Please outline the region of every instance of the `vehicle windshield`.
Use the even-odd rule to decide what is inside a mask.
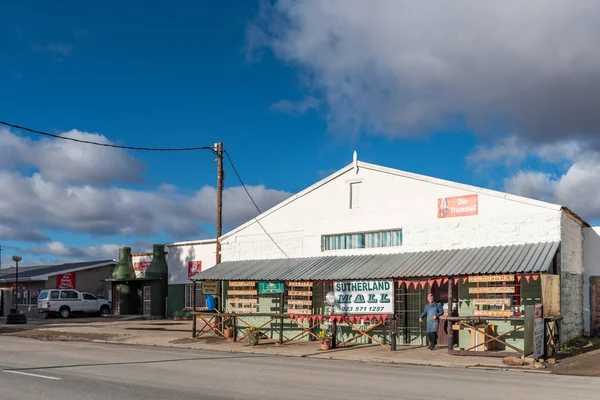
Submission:
[[[38,300],[43,300],[47,299],[48,295],[48,292],[41,292],[38,298]]]

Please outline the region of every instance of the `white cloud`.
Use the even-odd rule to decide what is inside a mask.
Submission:
[[[294,115],[298,115],[306,113],[310,110],[314,110],[318,109],[319,105],[319,100],[314,97],[308,96],[298,101],[281,100],[271,105],[271,110],[274,111]]]
[[[55,54],[61,56],[66,56],[70,55],[73,49],[72,45],[64,43],[51,42],[43,45],[41,44],[35,43],[31,45],[32,50],[39,52],[46,52]]]
[[[471,164],[477,164],[480,166],[484,166],[487,164],[504,164],[509,165],[521,161],[526,158],[528,151],[527,146],[519,142],[518,138],[514,136],[510,136],[502,139],[492,145],[487,146],[483,145],[478,146],[472,154],[466,157],[467,162]]]
[[[555,146],[545,147],[537,152],[538,156],[553,157],[557,160],[564,160],[568,165],[566,172],[556,175],[538,171],[520,171],[512,177],[505,180],[505,189],[509,192],[529,197],[548,201],[567,206],[577,213],[590,220],[600,220],[600,154],[589,150],[580,152],[570,151],[579,148],[577,143],[565,142]]]
[[[64,140],[50,139],[43,139],[35,141],[15,135],[6,129],[0,127],[0,168],[8,168],[24,165],[34,166],[39,169],[41,175],[54,181],[66,181],[76,183],[85,183],[93,185],[106,185],[112,182],[132,183],[141,181],[141,176],[145,168],[143,164],[123,150],[89,145]],[[98,134],[72,130],[61,134],[61,136],[109,144],[113,144],[105,137]]]
[[[248,44],[255,50],[271,49],[276,56],[300,70],[313,93],[322,93],[332,128],[351,132],[366,131],[398,136],[410,135],[430,128],[447,127],[459,120],[464,120],[479,133],[493,132],[498,123],[534,142],[556,139],[565,135],[593,135],[600,130],[600,53],[597,44],[600,39],[600,2],[593,0],[564,1],[560,0],[510,0],[491,2],[465,0],[445,1],[380,0],[375,3],[361,0],[310,0],[302,1],[280,0],[272,4],[266,3],[254,24],[248,27]]]
[[[58,241],[52,241],[41,246],[29,248],[28,252],[39,255],[49,255],[57,257],[76,259],[94,259],[98,260],[103,259],[117,259],[120,245],[116,244],[106,244],[90,246],[76,247],[72,247]]]
[[[58,139],[29,140],[0,129],[0,185],[5,191],[0,198],[0,240],[49,241],[48,231],[70,232],[123,237],[125,241],[139,240],[165,234],[177,240],[205,235],[203,225],[214,225],[216,211],[216,188],[205,186],[190,194],[169,183],[163,183],[153,190],[140,190],[111,186],[112,182],[141,180],[142,163],[124,151],[67,143]],[[229,228],[242,223],[258,214],[242,187],[225,187],[223,195],[223,209],[224,225]],[[61,242],[51,241],[34,249],[39,254],[76,257],[99,256],[114,250],[114,244],[75,249]],[[260,185],[247,187],[260,208],[264,210],[289,197],[291,193],[270,189]],[[102,135],[71,131],[64,134],[73,137],[108,142]]]

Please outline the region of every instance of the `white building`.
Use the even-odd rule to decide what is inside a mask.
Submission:
[[[584,282],[583,286],[584,306],[583,310],[584,320],[584,331],[586,335],[596,335],[600,334],[600,234],[600,227],[584,228]]]
[[[192,307],[192,287],[189,277],[199,272],[207,270],[215,265],[216,257],[216,239],[208,239],[167,244],[167,262],[169,271],[168,302],[168,315],[173,316],[176,312],[184,310],[190,310]],[[197,306],[200,307],[204,306],[205,297],[201,295],[201,289],[198,285],[197,292]]]
[[[286,259],[343,255],[388,254],[542,243],[555,243],[552,266],[544,265],[560,275],[562,320],[561,325],[561,343],[583,334],[583,228],[590,226],[566,207],[490,190],[405,172],[362,162],[355,159],[353,163],[302,191],[220,238],[223,264],[246,260],[282,260],[282,269]],[[205,279],[218,279],[217,268],[210,272],[215,274]]]

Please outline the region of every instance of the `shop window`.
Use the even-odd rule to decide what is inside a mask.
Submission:
[[[403,238],[402,235],[402,230],[389,230],[385,231],[378,231],[370,232],[352,233],[329,235],[324,235],[322,247],[324,251],[329,250],[354,249],[371,248],[394,247],[401,246]]]
[[[206,308],[206,296],[202,294],[201,284],[196,285],[196,308]],[[192,308],[193,294],[193,285],[185,285],[185,308]]]
[[[60,293],[59,291],[52,291],[50,297],[50,299],[59,299]]]

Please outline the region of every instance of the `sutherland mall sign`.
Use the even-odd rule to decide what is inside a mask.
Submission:
[[[394,288],[393,281],[389,280],[381,281],[360,281],[334,282],[334,301],[335,313],[340,314],[363,314],[367,313],[388,314],[392,314],[394,307],[393,301],[394,297]]]

